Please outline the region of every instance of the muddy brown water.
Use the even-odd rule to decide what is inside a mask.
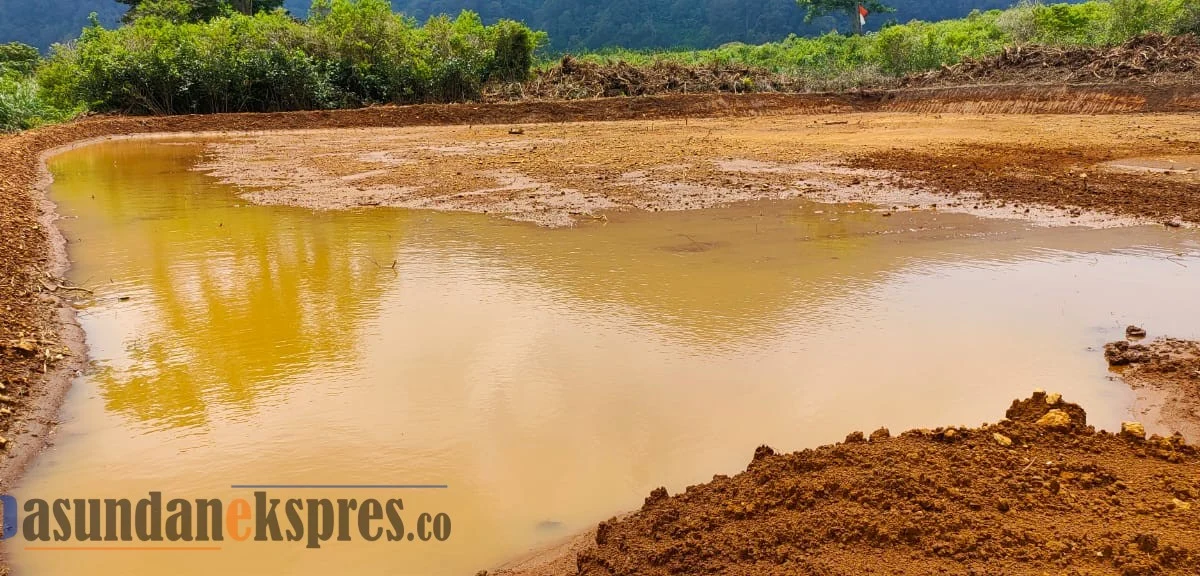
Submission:
[[[70,393],[54,443],[22,481],[17,498],[141,498],[156,490],[168,498],[253,498],[249,484],[346,485],[437,484],[448,488],[271,489],[272,498],[403,498],[407,523],[423,512],[448,514],[454,527],[446,542],[329,542],[316,551],[294,543],[223,541],[195,550],[43,550],[18,539],[5,545],[18,574],[165,574],[464,574],[487,568],[635,507],[657,485],[673,491],[743,469],[759,443],[790,451],[841,440],[848,431],[979,423],[999,419],[996,407],[1041,386],[1087,406],[1093,424],[1113,430],[1129,413],[1132,392],[1109,376],[1099,348],[1135,322],[1158,334],[1197,338],[1195,288],[1200,285],[1200,232],[1159,228],[1040,228],[1023,222],[923,211],[882,212],[865,205],[766,202],[690,212],[620,213],[571,229],[545,229],[482,215],[375,209],[329,212],[249,205],[212,178],[191,170],[203,149],[198,142],[132,140],[104,143],[63,153],[49,162],[76,283],[95,291],[79,308],[94,363]]]

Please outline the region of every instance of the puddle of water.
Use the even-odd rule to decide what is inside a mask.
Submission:
[[[1151,173],[1158,174],[1179,179],[1200,182],[1200,155],[1189,155],[1187,156],[1167,156],[1140,158],[1133,158],[1107,162],[1106,166],[1110,169],[1121,171]]]
[[[296,543],[224,542],[207,551],[46,551],[6,546],[18,574],[69,574],[86,564],[91,574],[329,574],[470,574],[636,506],[657,485],[675,490],[743,469],[758,444],[793,450],[841,440],[849,431],[977,423],[997,420],[1010,400],[1042,386],[1086,405],[1095,424],[1112,430],[1126,414],[1131,392],[1108,378],[1099,347],[1135,321],[1155,333],[1197,338],[1194,287],[1200,284],[1200,235],[1188,230],[1031,228],[1017,222],[929,212],[903,212],[887,217],[864,206],[777,202],[689,212],[611,214],[608,221],[554,231],[485,216],[382,209],[330,212],[248,205],[208,177],[189,170],[201,146],[124,140],[71,151],[50,162],[76,283],[95,289],[95,299],[81,311],[95,368],[74,383],[55,442],[17,489],[18,498],[142,498],[153,489],[168,498],[253,498],[243,484],[447,484],[434,490],[275,490],[272,498],[403,498],[408,525],[422,512],[449,514],[454,529],[446,542],[331,542],[315,551]]]

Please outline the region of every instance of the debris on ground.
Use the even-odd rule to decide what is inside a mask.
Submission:
[[[1121,340],[1106,344],[1104,352],[1107,362],[1138,395],[1137,405],[1144,407],[1151,423],[1165,432],[1180,432],[1189,437],[1200,435],[1200,342],[1170,338],[1158,338],[1145,344]]]
[[[568,55],[553,66],[535,71],[530,79],[523,83],[495,86],[485,99],[490,100],[534,99],[543,100],[569,100],[607,97],[676,94],[769,92],[787,92],[802,91],[805,85],[796,78],[759,68],[736,64],[715,64],[690,66],[668,61],[656,61],[650,64],[636,66],[624,61],[602,63],[580,60]]]
[[[1000,54],[980,59],[967,58],[960,63],[906,78],[902,85],[909,86],[955,85],[985,83],[1046,82],[1060,83],[1065,82],[1091,83],[1136,80],[1168,83],[1176,81],[1193,82],[1200,71],[1200,41],[1193,35],[1166,36],[1152,33],[1131,39],[1123,44],[1111,47],[1063,47],[1036,45],[1017,45],[1005,47]]]

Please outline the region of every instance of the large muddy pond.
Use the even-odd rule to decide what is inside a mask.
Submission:
[[[143,498],[152,490],[171,498],[254,498],[248,485],[305,485],[270,489],[271,498],[403,498],[406,523],[426,512],[452,518],[452,533],[444,542],[330,541],[315,551],[293,542],[213,542],[149,551],[79,542],[7,545],[18,574],[282,574],[471,574],[639,506],[651,489],[664,484],[671,492],[743,469],[760,443],[790,451],[841,440],[849,432],[994,422],[1010,400],[1041,386],[1086,406],[1095,425],[1112,430],[1129,414],[1132,392],[1109,376],[1099,348],[1134,322],[1159,335],[1197,338],[1196,295],[1200,280],[1200,234],[1151,226],[1107,229],[1058,228],[926,211],[901,211],[888,216],[867,206],[769,202],[690,212],[620,213],[570,229],[546,229],[483,215],[376,209],[329,212],[249,205],[209,176],[190,170],[204,150],[198,142],[159,140],[111,141],[63,153],[49,162],[76,283],[95,291],[79,310],[93,362],[72,388],[53,444],[19,486],[18,498]]]

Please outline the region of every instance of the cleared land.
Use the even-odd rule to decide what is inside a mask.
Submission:
[[[797,196],[876,202],[883,212],[921,206],[1082,223],[1145,220],[1180,225],[1200,223],[1200,186],[1195,159],[1200,150],[1200,87],[1057,86],[958,88],[838,95],[679,96],[588,101],[366,109],[342,112],[154,118],[97,118],[0,139],[0,380],[4,383],[5,458],[0,466],[0,487],[6,487],[41,445],[72,371],[85,366],[82,337],[66,303],[73,290],[59,280],[67,264],[50,206],[41,196],[43,153],[90,139],[133,134],[306,129],[302,132],[214,133],[209,159],[200,168],[243,186],[251,200],[330,208],[390,205],[489,212],[555,226],[621,209],[688,209],[754,198]],[[994,427],[931,430],[865,441],[853,434],[846,444],[785,456],[760,449],[748,471],[675,496],[655,492],[640,513],[602,525],[591,542],[559,549],[558,572],[654,574],[703,565],[713,573],[932,573],[944,568],[957,573],[1003,573],[1195,574],[1200,562],[1200,491],[1197,452],[1179,438],[1143,440],[1096,433],[1085,426],[1082,409],[1037,395]],[[1070,420],[1037,423],[1050,409],[1060,409]]]
[[[1038,219],[1061,223],[1099,223],[1119,217],[1174,223],[1200,221],[1200,116],[1189,114],[1133,115],[924,115],[877,113],[791,114],[754,118],[636,121],[395,129],[257,133],[212,143],[200,168],[244,189],[250,201],[325,209],[383,206],[492,213],[549,226],[563,226],[613,210],[670,210],[703,208],[736,201],[801,197],[829,201],[878,203],[884,211],[919,207]],[[1153,168],[1152,161],[1172,168]]]

